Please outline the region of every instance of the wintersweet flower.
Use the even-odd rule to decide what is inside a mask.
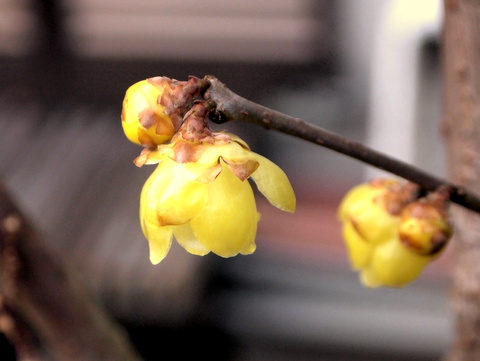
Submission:
[[[128,88],[124,97],[121,117],[122,121],[122,127],[127,138],[134,143],[147,147],[153,147],[168,142],[173,136],[182,124],[184,115],[189,109],[194,98],[202,94],[205,85],[202,80],[191,76],[188,81],[179,81],[165,77],[158,76],[137,82]]]
[[[451,236],[452,228],[447,215],[447,197],[443,191],[433,192],[426,197],[417,199],[418,188],[409,183],[401,183],[395,180],[379,179],[353,188],[343,199],[339,209],[339,218],[343,224],[343,235],[348,250],[352,268],[360,272],[360,280],[366,287],[377,287],[381,286],[396,287],[401,287],[415,280],[429,263],[437,258]]]
[[[163,77],[157,77],[155,82],[150,79],[140,81],[134,84],[127,89],[123,102],[122,115],[122,127],[127,138],[134,143],[146,146],[153,146],[167,142],[172,138],[175,132],[175,128],[171,119],[165,112],[165,106],[159,103],[159,100],[165,92],[171,91],[172,88],[170,79]]]
[[[237,136],[221,132],[207,134],[203,139],[190,139],[187,133],[178,132],[169,144],[159,145],[157,149],[143,154],[138,165],[159,163],[157,167],[146,182],[141,193],[140,208],[140,219],[143,232],[149,243],[151,263],[157,264],[164,258],[170,249],[173,238],[190,253],[197,255],[205,255],[211,252],[223,257],[230,257],[239,254],[251,254],[256,250],[255,238],[259,219],[253,191],[248,179],[252,178],[260,191],[276,208],[293,213],[296,202],[294,192],[286,175],[279,167],[266,158],[251,151],[246,143]]]

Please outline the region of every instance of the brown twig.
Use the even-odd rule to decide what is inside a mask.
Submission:
[[[1,316],[3,321],[2,328],[17,350],[24,350],[26,359],[37,360],[41,350],[36,348],[35,341],[55,359],[76,361],[85,360],[140,361],[139,357],[134,350],[122,329],[109,318],[107,314],[89,294],[80,277],[52,250],[47,245],[14,203],[3,186],[0,183],[0,254]]]
[[[282,132],[305,140],[330,149],[359,160],[363,162],[401,177],[417,184],[427,191],[432,191],[441,186],[450,188],[451,193],[450,200],[480,214],[480,198],[463,188],[447,181],[436,177],[416,167],[369,148],[364,145],[341,136],[314,125],[308,123],[301,119],[289,116],[248,100],[238,95],[229,89],[215,77],[208,75],[204,78],[211,83],[205,95],[205,99],[215,107],[217,112],[215,117],[223,122],[232,120],[245,121]]]
[[[44,359],[42,350],[34,333],[28,324],[12,309],[8,306],[8,302],[4,302],[4,297],[0,295],[0,330],[8,339],[15,350],[16,356],[16,360],[21,361],[39,361]]]

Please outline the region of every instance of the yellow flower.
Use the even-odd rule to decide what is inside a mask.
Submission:
[[[127,138],[131,141],[146,147],[150,147],[167,142],[172,138],[175,132],[175,127],[172,122],[172,118],[165,113],[165,106],[159,103],[163,94],[171,91],[172,85],[171,80],[165,77],[158,77],[140,81],[134,84],[127,89],[123,102],[122,115],[122,127]]]
[[[348,250],[352,268],[360,272],[360,280],[365,286],[372,287],[386,286],[393,287],[401,287],[417,278],[427,264],[436,258],[450,237],[452,232],[446,213],[447,202],[445,198],[439,199],[436,193],[430,196],[416,200],[417,189],[409,183],[402,183],[398,181],[381,179],[354,187],[343,199],[339,208],[339,218],[343,224],[343,235]]]
[[[280,168],[266,158],[251,151],[246,144],[238,137],[224,133],[213,133],[206,141],[193,141],[187,140],[178,135],[168,144],[158,146],[157,150],[150,152],[145,156],[147,164],[158,163],[157,168],[148,179],[142,190],[140,204],[140,219],[143,232],[149,243],[150,251],[150,259],[153,264],[158,263],[167,255],[174,235],[178,243],[192,254],[203,255],[212,252],[223,257],[230,257],[239,254],[251,254],[256,250],[255,239],[259,217],[253,192],[248,180],[251,176],[262,194],[275,206],[285,211],[293,212],[295,208],[295,195],[286,175]]]

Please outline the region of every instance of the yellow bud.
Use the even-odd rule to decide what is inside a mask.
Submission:
[[[437,254],[445,247],[452,234],[452,227],[447,216],[446,205],[445,201],[432,200],[430,196],[414,202],[410,204],[403,210],[401,220],[399,226],[399,236],[402,244],[413,252],[422,255],[428,256]]]
[[[429,263],[435,259],[450,237],[453,230],[446,216],[447,212],[448,193],[442,192],[434,192],[423,198],[416,200],[418,195],[418,187],[410,183],[401,182],[392,180],[380,179],[354,187],[345,197],[340,204],[338,216],[343,224],[343,236],[348,250],[351,265],[354,270],[359,271],[362,284],[368,287],[401,287],[415,280]]]
[[[452,227],[447,218],[447,198],[434,192],[428,196],[417,200],[410,203],[403,208],[396,233],[392,238],[370,250],[371,254],[370,262],[361,269],[361,282],[368,287],[386,286],[391,287],[401,287],[416,279],[427,265],[437,257],[448,241],[452,234]]]
[[[163,77],[158,77],[150,79],[143,80],[134,84],[127,89],[123,102],[122,117],[122,127],[127,138],[134,143],[147,147],[152,147],[169,141],[175,133],[174,125],[171,118],[165,112],[165,106],[160,103],[163,93],[171,91],[171,84],[170,79]]]

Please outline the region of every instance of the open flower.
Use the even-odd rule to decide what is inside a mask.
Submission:
[[[447,216],[447,198],[444,192],[433,192],[426,197],[417,199],[417,189],[409,183],[401,183],[395,180],[380,179],[369,183],[362,184],[352,189],[344,198],[339,209],[339,217],[343,224],[343,235],[348,250],[352,268],[360,272],[360,280],[365,286],[372,287],[386,286],[393,287],[401,287],[416,279],[425,267],[439,255],[451,236],[452,228]]]
[[[156,150],[146,153],[141,164],[159,163],[157,168],[148,179],[142,190],[140,204],[140,219],[143,232],[149,243],[150,251],[150,259],[153,264],[159,263],[168,253],[173,238],[191,254],[204,255],[211,252],[223,257],[230,257],[239,254],[251,254],[256,250],[255,239],[259,217],[257,210],[253,191],[248,180],[252,178],[260,191],[275,207],[292,213],[295,208],[295,195],[286,175],[278,166],[262,156],[251,151],[245,142],[236,136],[223,133],[212,133],[203,141],[185,139],[179,132],[169,144],[159,145]]]

